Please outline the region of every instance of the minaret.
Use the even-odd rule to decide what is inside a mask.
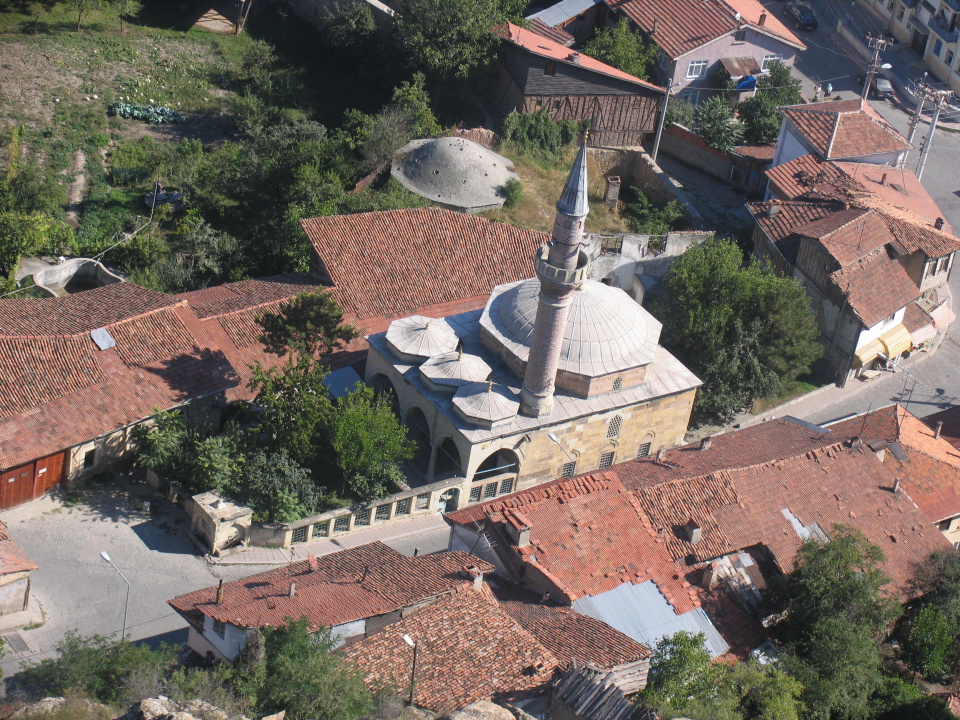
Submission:
[[[589,211],[587,195],[587,148],[585,140],[580,149],[557,205],[557,213],[551,242],[538,250],[535,257],[535,266],[541,289],[522,390],[520,413],[535,417],[547,415],[552,411],[554,388],[563,338],[574,293],[586,277],[589,267],[588,257],[581,249],[585,220]]]

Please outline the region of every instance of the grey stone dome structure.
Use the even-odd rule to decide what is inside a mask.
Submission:
[[[444,138],[415,140],[400,148],[395,155],[390,173],[407,189],[443,206],[456,210],[473,213],[502,207],[505,199],[501,189],[509,179],[518,179],[510,160],[478,144],[463,138]]]
[[[492,371],[491,366],[480,357],[476,355],[465,353],[461,351],[441,354],[430,358],[420,366],[420,372],[427,384],[433,389],[450,392],[454,392],[460,387],[470,382],[483,382],[489,377]]]
[[[386,332],[386,340],[398,357],[413,363],[419,363],[436,355],[455,351],[459,341],[452,327],[444,320],[416,315],[393,321]]]
[[[561,342],[558,368],[557,385],[577,394],[596,394],[587,390],[595,379],[640,369],[653,361],[658,349],[658,342],[662,325],[622,290],[591,280],[584,280],[575,291]],[[519,374],[528,359],[541,288],[539,278],[495,287],[480,320],[483,343],[500,356]],[[629,386],[631,378],[626,378],[616,388]],[[642,380],[642,374],[633,373],[633,379]]]
[[[464,420],[473,425],[486,428],[492,428],[511,423],[519,410],[519,398],[507,386],[488,382],[484,383],[468,383],[458,389],[453,399],[453,405],[456,413]]]

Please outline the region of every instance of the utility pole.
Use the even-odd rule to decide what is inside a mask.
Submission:
[[[651,155],[651,160],[656,164],[663,129],[669,100],[672,94],[672,88],[681,83],[668,83],[665,89],[665,94],[662,107]]]
[[[925,141],[919,162],[916,175],[919,181],[922,177],[924,167],[932,145],[933,138],[941,111],[946,102],[949,91],[943,91],[935,90],[930,92],[931,98],[934,103],[934,109],[929,132]]]
[[[907,142],[912,144],[913,138],[925,104],[927,87],[926,81],[927,73],[925,72],[922,78],[916,84],[916,93],[919,98],[916,109],[909,122],[909,131],[907,137]]]
[[[881,67],[880,62],[880,53],[885,50],[889,41],[885,38],[868,34],[867,41],[870,48],[874,50],[874,55],[868,70],[861,97],[865,100],[868,98],[870,87],[874,77]]]

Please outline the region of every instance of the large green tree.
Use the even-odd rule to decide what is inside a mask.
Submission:
[[[740,143],[743,138],[743,126],[733,118],[733,114],[729,104],[725,98],[720,96],[716,96],[696,106],[694,118],[694,131],[711,147],[721,152],[726,152]]]
[[[923,598],[908,613],[902,628],[904,659],[911,668],[935,679],[940,675],[956,672],[960,663],[960,550],[952,550],[934,553],[928,560],[917,568],[914,580],[916,593]]]
[[[746,407],[756,398],[767,397],[777,391],[783,382],[792,380],[805,371],[822,353],[815,319],[808,309],[809,301],[803,288],[794,280],[782,277],[753,261],[745,262],[740,248],[731,240],[710,240],[685,252],[671,267],[666,277],[667,300],[654,308],[663,324],[663,343],[705,383],[698,392],[696,410],[700,415],[726,417]]]
[[[592,39],[585,46],[584,53],[636,77],[650,81],[650,69],[657,58],[658,48],[653,44],[646,44],[639,32],[631,29],[628,20],[622,16],[619,23],[611,28],[600,28]]]
[[[374,698],[366,687],[359,669],[345,660],[340,653],[335,652],[329,629],[323,628],[309,634],[307,618],[291,622],[288,617],[288,625],[268,631],[264,638],[264,671],[260,685],[256,691],[257,705],[260,715],[282,711],[292,720],[356,720],[372,710]]]
[[[255,319],[264,332],[259,339],[270,353],[281,355],[291,352],[316,357],[324,357],[357,337],[359,333],[351,326],[343,324],[343,311],[328,290],[319,290],[301,293],[294,298],[281,304],[276,312],[266,312]]]
[[[37,212],[27,213],[0,211],[0,293],[9,292],[14,284],[15,274],[21,258],[44,254],[55,254],[67,253],[76,248],[72,230],[66,225],[52,220],[48,217]]]
[[[791,73],[791,68],[778,61],[770,64],[768,72],[757,76],[756,89],[754,96],[742,102],[736,107],[744,128],[744,139],[750,142],[765,143],[776,142],[782,122],[782,117],[778,108],[782,106],[798,104],[803,101],[800,92],[801,81]]]

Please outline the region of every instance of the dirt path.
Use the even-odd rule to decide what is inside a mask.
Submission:
[[[67,193],[68,203],[66,207],[67,221],[75,230],[79,224],[79,209],[87,188],[87,176],[85,172],[86,162],[85,152],[78,150],[73,155],[71,165],[67,173],[73,177]]]

